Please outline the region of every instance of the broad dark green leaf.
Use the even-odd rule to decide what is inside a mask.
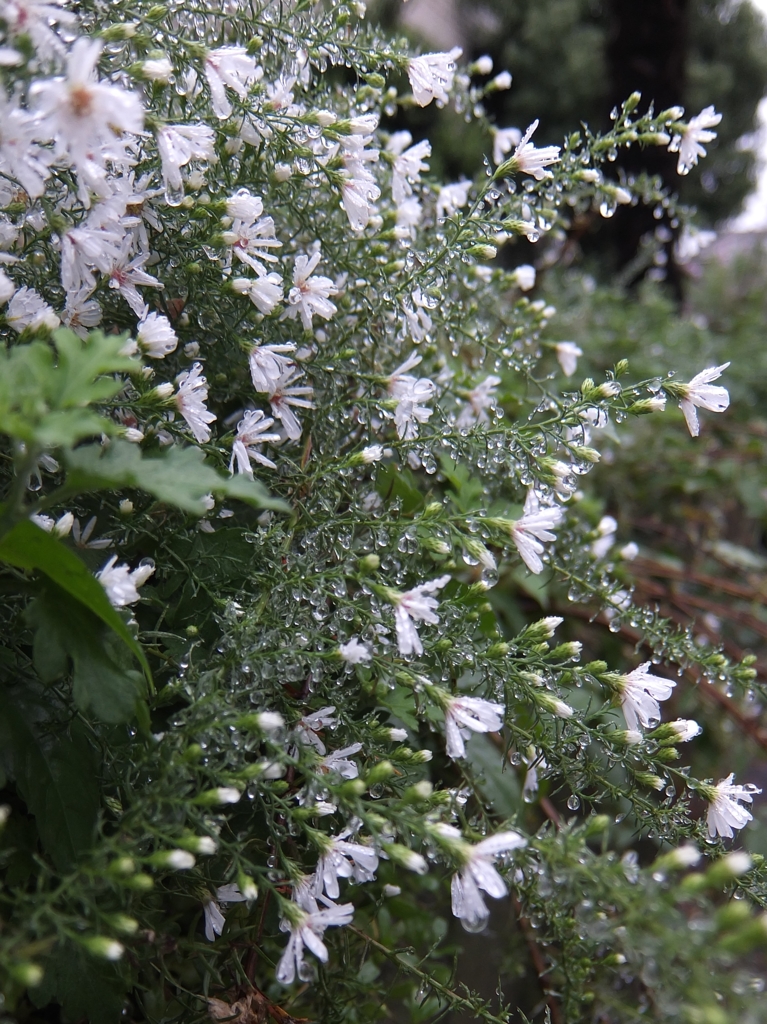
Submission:
[[[80,559],[59,540],[30,521],[20,522],[0,540],[0,560],[20,568],[41,571],[102,620],[121,638],[139,660],[147,676],[151,681],[151,673],[143,651],[128,629],[123,620],[110,603],[103,588]]]
[[[288,506],[282,500],[271,497],[263,486],[242,476],[224,477],[204,462],[204,453],[195,447],[181,448],[174,447],[157,457],[147,457],[137,446],[117,439],[105,448],[100,445],[86,445],[64,455],[68,471],[67,490],[74,493],[104,489],[137,488],[148,492],[161,501],[171,504],[193,515],[203,515],[206,510],[204,499],[210,493],[239,499],[257,508],[267,508],[288,511]]]
[[[92,845],[99,804],[98,765],[95,753],[80,722],[59,722],[52,728],[51,701],[47,694],[26,687],[22,694],[20,687],[0,689],[0,756],[7,773],[15,779],[18,790],[34,817],[42,844],[58,868],[64,870],[72,866],[80,855]]]
[[[49,584],[27,610],[26,619],[36,630],[33,647],[34,665],[44,683],[61,676],[68,666],[68,660],[72,661],[72,692],[75,703],[80,710],[108,723],[118,723],[130,720],[135,714],[137,701],[143,693],[142,676],[119,661],[119,649],[109,643],[110,634],[104,630],[102,622],[79,603],[68,600],[66,594],[53,584]]]
[[[30,998],[36,1007],[43,1008],[53,1001],[63,1008],[64,1018],[69,1021],[86,1021],[90,1024],[118,1024],[122,1017],[124,999],[131,986],[130,982],[126,977],[127,966],[124,962],[118,965],[99,960],[89,955],[73,943],[67,942],[58,945],[44,963],[45,973],[42,984],[29,991]]]

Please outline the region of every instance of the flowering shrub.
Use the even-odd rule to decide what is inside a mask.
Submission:
[[[3,127],[0,136],[2,363],[0,370],[2,615],[3,919],[0,940],[6,1011],[23,1018],[52,1002],[67,1019],[199,1020],[376,1019],[397,1001],[415,1021],[453,1010],[469,1019],[503,1022],[521,1006],[552,1019],[715,1021],[749,1011],[755,988],[727,982],[732,957],[767,934],[747,902],[723,903],[722,892],[764,900],[763,866],[723,844],[751,819],[753,784],[692,777],[675,748],[701,731],[694,720],[660,721],[682,667],[742,691],[756,674],[633,602],[619,567],[605,567],[614,527],[593,528],[579,508],[579,480],[601,457],[591,438],[596,428],[678,404],[693,436],[730,402],[718,367],[703,367],[687,384],[666,376],[631,382],[627,364],[573,386],[580,346],[546,338],[554,307],[526,298],[536,279],[531,266],[508,272],[492,264],[501,243],[556,234],[592,203],[609,217],[620,202],[674,203],[652,179],[612,180],[609,166],[620,145],[668,145],[686,173],[704,153],[718,119],[711,109],[685,123],[681,108],[639,115],[632,95],[605,137],[578,131],[557,148],[488,124],[482,91],[509,87],[505,71],[480,90],[458,52],[414,55],[365,26],[363,4],[253,1],[214,9],[137,3],[85,4],[75,13],[55,3],[2,2]],[[627,669],[581,658],[580,642],[555,639],[562,615],[511,621],[493,587],[512,573],[532,591],[544,578],[641,633],[653,659]],[[492,1004],[453,977],[442,916],[449,881],[452,912],[468,932],[485,928],[493,901],[511,896],[530,982],[511,1001],[500,988]],[[488,160],[474,181],[438,182],[429,176],[430,145],[390,126],[398,109],[451,103],[486,129]],[[654,853],[617,856],[609,841],[609,818],[619,808]],[[544,781],[584,813],[565,822],[547,799],[548,823],[532,822],[526,807]],[[525,801],[511,797],[523,761]]]

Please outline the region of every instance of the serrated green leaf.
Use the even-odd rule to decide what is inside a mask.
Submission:
[[[15,781],[19,792],[34,816],[42,844],[58,868],[63,870],[72,866],[80,854],[88,850],[93,842],[99,800],[97,759],[81,723],[74,721],[65,727],[51,728],[50,702],[48,694],[0,688],[0,743],[4,768]]]
[[[175,506],[193,515],[203,515],[206,510],[204,499],[210,493],[239,499],[255,507],[289,511],[286,503],[270,496],[263,486],[242,476],[224,477],[204,462],[204,453],[196,447],[172,448],[158,457],[147,457],[137,446],[117,439],[105,448],[100,445],[85,445],[64,455],[68,473],[66,488],[72,493],[104,489],[137,488],[148,492],[159,500]]]
[[[120,429],[119,424],[88,409],[89,405],[103,401],[117,394],[124,385],[124,381],[112,375],[122,372],[137,372],[140,362],[120,354],[126,338],[92,332],[85,341],[66,328],[54,332],[57,360],[49,344],[37,341],[0,351],[0,432],[31,444],[46,446],[69,445],[101,433],[113,433]]]
[[[20,522],[0,540],[0,560],[23,569],[41,571],[68,593],[74,597],[116,633],[137,657],[151,683],[151,671],[142,649],[128,629],[124,621],[110,603],[103,588],[80,559],[59,540],[30,521]]]
[[[118,651],[110,650],[108,637],[101,622],[80,603],[70,601],[62,590],[49,583],[26,611],[27,621],[37,630],[33,647],[35,668],[46,683],[45,672],[62,674],[67,668],[67,658],[72,661],[72,696],[77,707],[86,714],[92,714],[102,721],[114,724],[131,720],[136,712],[143,681],[141,675],[120,663]],[[38,661],[38,652],[49,643],[55,653]]]

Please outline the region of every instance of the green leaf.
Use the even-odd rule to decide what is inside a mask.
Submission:
[[[51,696],[28,689],[22,694],[17,689],[0,689],[0,757],[8,774],[15,779],[18,790],[34,817],[43,847],[60,870],[66,870],[92,845],[99,806],[98,764],[94,749],[88,741],[83,725],[79,721],[56,723],[59,728],[52,728]]]
[[[290,511],[285,502],[270,496],[263,486],[242,476],[224,477],[204,462],[204,453],[196,447],[173,448],[157,457],[145,456],[137,446],[118,439],[105,448],[95,444],[83,446],[64,455],[68,471],[66,489],[72,493],[130,487],[146,491],[158,499],[195,515],[203,515],[206,510],[204,499],[210,493],[239,499],[255,507]]]
[[[114,433],[122,429],[118,423],[87,408],[90,405],[110,399],[124,387],[124,381],[112,375],[122,372],[137,372],[141,362],[119,354],[125,343],[125,337],[107,336],[96,330],[83,341],[69,329],[60,329],[53,334],[58,360],[50,346],[41,340],[0,350],[0,432],[35,446],[66,446],[101,433]]]
[[[94,958],[86,953],[73,943],[67,942],[58,945],[52,954],[44,962],[45,973],[42,983],[29,991],[29,996],[35,1007],[42,1008],[54,1001],[63,1009],[64,1019],[71,1021],[86,1021],[90,1024],[119,1024],[122,1017],[124,999],[131,986],[125,976],[126,964],[118,965]]]
[[[80,602],[114,631],[134,653],[151,683],[151,671],[142,649],[128,629],[124,621],[110,603],[103,588],[80,559],[59,540],[30,521],[20,522],[0,540],[0,561],[28,570],[39,570]]]
[[[416,711],[415,698],[411,689],[396,685],[384,695],[379,698],[381,705],[391,712],[394,716],[416,733],[419,727]]]
[[[68,600],[66,594],[53,584],[48,584],[26,611],[26,619],[36,630],[33,648],[34,665],[43,682],[49,682],[61,676],[72,659],[72,694],[76,706],[85,713],[92,713],[103,722],[118,723],[130,720],[136,712],[136,706],[142,690],[142,676],[119,661],[119,650],[110,650],[109,637],[100,621],[81,604]]]

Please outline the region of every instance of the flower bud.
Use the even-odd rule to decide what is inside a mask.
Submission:
[[[719,887],[745,874],[753,868],[753,861],[749,854],[743,851],[733,851],[713,863],[706,873],[706,880],[711,886]]]
[[[212,806],[222,804],[233,804],[238,802],[241,797],[241,791],[232,787],[218,787],[199,794],[193,801],[197,806]]]
[[[380,566],[380,557],[376,554],[367,554],[359,560],[359,569],[364,572],[377,570]]]
[[[570,705],[546,691],[533,690],[531,695],[536,704],[543,709],[548,711],[558,717],[567,719],[573,716],[574,710]]]
[[[242,872],[238,873],[238,879],[237,883],[242,894],[248,901],[255,901],[258,897],[258,889],[254,880],[249,876]]]
[[[407,740],[407,730],[399,728],[389,728],[387,731],[389,740],[393,742],[402,742]]]
[[[433,755],[431,751],[427,749],[423,749],[414,752],[411,758],[411,762],[415,764],[429,763],[433,758]]]
[[[44,975],[43,969],[37,964],[32,962],[23,962],[15,965],[9,969],[9,973],[13,978],[17,982],[24,987],[29,988],[35,987],[41,983]]]
[[[556,658],[569,659],[576,658],[580,655],[582,648],[581,642],[577,641],[572,641],[563,643],[552,649],[550,653],[552,657]]]
[[[109,865],[108,870],[110,874],[121,876],[127,876],[132,874],[136,871],[136,866],[134,860],[126,855],[113,860]]]
[[[387,780],[397,772],[390,760],[382,760],[372,767],[365,779],[365,784],[369,787]]]
[[[409,870],[421,875],[426,874],[428,867],[426,860],[423,856],[408,848],[398,843],[383,843],[382,848],[391,861]]]
[[[187,870],[193,868],[196,862],[195,858],[190,852],[180,849],[172,849],[174,850],[159,851],[150,857],[150,863],[159,868],[169,868],[175,870]]]
[[[138,892],[146,892],[150,890],[154,887],[154,881],[151,876],[142,872],[122,880],[122,884],[127,888],[132,889]]]
[[[433,792],[433,785],[427,780],[422,780],[409,787],[405,792],[405,798],[411,802],[421,802],[429,799]]]
[[[608,734],[609,738],[614,744],[619,745],[631,746],[641,744],[643,740],[643,734],[637,730],[616,730]]]
[[[82,940],[82,945],[93,955],[105,959],[113,961],[119,960],[122,956],[124,952],[124,947],[119,941],[102,936],[93,936]]]
[[[645,785],[658,791],[662,790],[666,784],[664,780],[659,776],[649,772],[638,771],[634,773],[634,777],[638,783]]]
[[[601,459],[601,454],[596,450],[587,446],[581,446],[573,449],[573,455],[578,459],[592,463],[598,463]]]
[[[645,415],[664,410],[666,403],[666,397],[663,395],[645,399],[641,399],[633,403],[628,408],[629,413],[635,415]]]
[[[685,844],[685,845],[661,855],[654,862],[653,869],[662,871],[666,869],[683,869],[694,866],[701,860],[701,854],[697,847],[692,844]]]
[[[511,645],[509,643],[500,641],[492,644],[488,648],[486,653],[488,658],[497,658],[506,656],[511,649]]]
[[[179,846],[191,852],[199,855],[210,856],[216,853],[218,848],[217,842],[211,836],[189,836],[178,840]]]
[[[486,244],[476,244],[467,248],[466,252],[470,255],[482,260],[491,260],[495,258],[497,254],[497,248],[494,246]]]
[[[132,935],[136,933],[139,927],[139,922],[134,918],[121,913],[117,913],[109,916],[109,924],[117,931],[127,935]]]

